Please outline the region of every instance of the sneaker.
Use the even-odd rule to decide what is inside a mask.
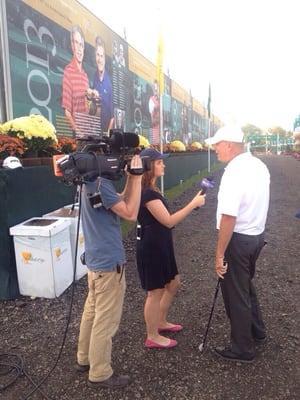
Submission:
[[[122,388],[126,386],[130,383],[130,377],[126,375],[119,375],[113,374],[111,377],[103,381],[95,382],[88,380],[87,384],[89,388],[97,389],[98,388],[106,388],[115,389]]]
[[[255,355],[250,353],[237,354],[233,352],[232,352],[230,348],[215,348],[215,351],[216,355],[224,359],[224,360],[233,361],[244,363],[251,363],[254,361]]]
[[[75,368],[77,372],[83,372],[81,373],[89,371],[90,367],[89,365],[84,365],[80,364],[77,362],[76,361]]]

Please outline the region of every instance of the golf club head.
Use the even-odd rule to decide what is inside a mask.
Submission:
[[[204,343],[201,343],[198,348],[201,353],[203,352],[204,348]]]

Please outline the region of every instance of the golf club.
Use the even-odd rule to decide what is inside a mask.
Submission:
[[[206,329],[203,339],[203,341],[199,346],[199,351],[203,353],[204,349],[206,343],[208,332],[210,325],[214,309],[220,286],[221,278],[219,278],[216,285],[214,297],[212,306]]]

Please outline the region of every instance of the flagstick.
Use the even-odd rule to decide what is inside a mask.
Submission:
[[[163,97],[161,93],[160,94],[160,152],[163,153]],[[163,196],[164,194],[164,177],[162,174],[161,179],[161,192]]]
[[[208,138],[210,138],[211,134],[211,114],[212,116],[211,109],[211,85],[209,82],[209,90],[207,107],[208,115]],[[208,147],[208,173],[210,173],[211,165],[210,148],[210,144]]]
[[[163,51],[162,28],[160,27],[159,39],[158,44],[157,65],[157,79],[159,87],[159,94],[160,112],[159,125],[160,145],[160,152],[163,153],[163,103],[164,83],[163,62]],[[164,194],[164,178],[162,175],[160,180],[161,184],[161,192],[163,196]]]
[[[211,167],[210,152],[210,145],[208,145],[208,173],[210,173]],[[211,121],[209,117],[208,124],[208,138],[210,138],[211,134]]]

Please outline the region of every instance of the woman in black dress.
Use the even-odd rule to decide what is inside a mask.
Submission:
[[[177,345],[177,341],[173,340],[161,335],[160,332],[177,332],[181,330],[182,326],[178,324],[174,324],[167,321],[167,314],[173,299],[180,285],[180,281],[175,258],[173,244],[171,229],[180,222],[187,216],[197,207],[201,207],[205,202],[205,196],[200,195],[200,192],[184,207],[173,214],[169,213],[168,206],[166,200],[162,195],[156,185],[156,180],[164,174],[165,166],[163,160],[167,155],[161,153],[154,149],[149,148],[141,152],[141,157],[148,157],[151,161],[151,170],[144,172],[142,182],[142,194],[138,220],[140,226],[137,243],[137,265],[142,287],[147,291],[147,295],[144,310],[144,314],[147,332],[147,337],[144,345],[149,348],[169,348]]]

